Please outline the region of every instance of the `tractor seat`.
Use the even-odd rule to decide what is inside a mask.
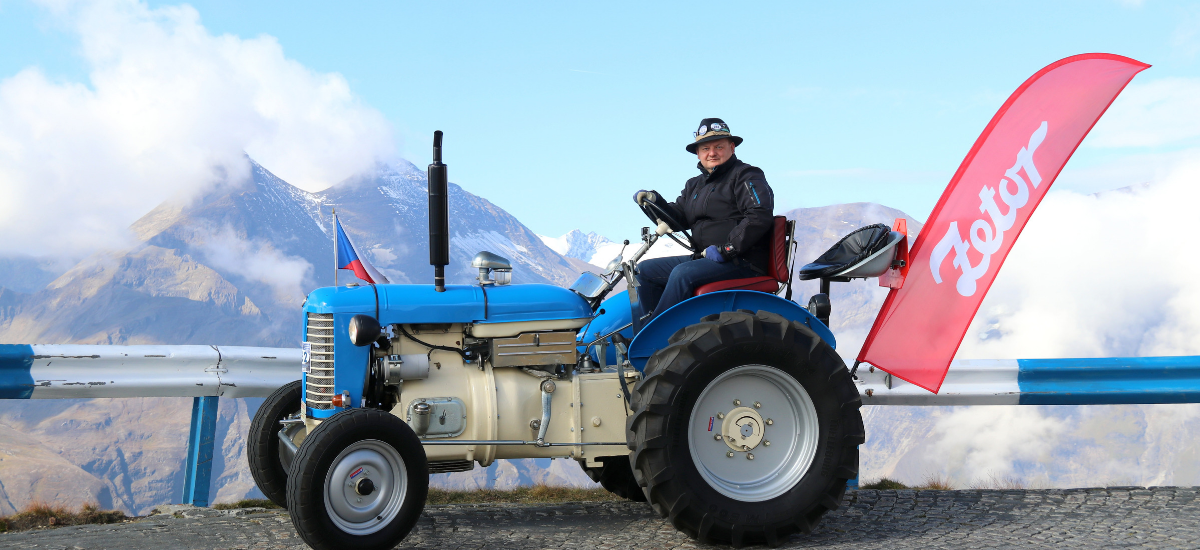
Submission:
[[[781,285],[787,283],[790,275],[788,263],[788,252],[794,226],[794,222],[790,222],[783,216],[775,216],[771,237],[771,254],[769,260],[768,275],[755,277],[718,281],[700,286],[695,291],[695,295],[727,290],[751,290],[765,292],[774,294],[779,292]]]
[[[890,230],[888,226],[881,224],[873,224],[858,229],[846,235],[817,259],[799,269],[796,277],[801,280],[836,278],[842,279],[878,277],[892,267],[892,261],[895,254],[894,248],[904,235],[899,232]]]

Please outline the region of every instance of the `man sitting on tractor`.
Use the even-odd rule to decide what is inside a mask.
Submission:
[[[640,285],[641,316],[652,311],[650,319],[693,295],[697,287],[717,281],[761,276],[767,272],[769,263],[769,238],[773,221],[773,193],[762,170],[741,161],[735,156],[735,149],[744,139],[732,135],[728,125],[719,118],[705,118],[694,133],[694,142],[686,146],[687,152],[698,155],[700,174],[688,180],[680,196],[673,202],[667,202],[655,191],[639,190],[633,198],[644,209],[648,201],[673,219],[660,219],[660,223],[667,223],[673,231],[691,230],[692,255],[657,258],[643,261],[638,266],[637,280]]]

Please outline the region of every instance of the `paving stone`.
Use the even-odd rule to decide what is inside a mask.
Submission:
[[[782,547],[869,550],[1009,548],[1200,548],[1200,530],[1195,525],[1200,509],[1196,488],[1152,487],[1123,487],[1110,489],[925,491],[921,490],[848,492],[841,508],[827,515],[812,534],[792,536]],[[398,548],[438,550],[475,549],[709,549],[680,533],[643,503],[598,502],[555,505],[460,505],[427,507],[413,532]],[[280,549],[305,548],[286,513],[260,509],[224,511],[181,506],[161,507],[158,514],[122,524],[66,527],[37,531],[0,534],[0,548],[50,550],[84,548],[124,550],[149,549]]]

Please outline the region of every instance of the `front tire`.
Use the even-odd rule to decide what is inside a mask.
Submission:
[[[415,433],[401,419],[382,411],[367,409],[352,409],[340,413],[323,422],[306,437],[294,459],[288,480],[287,501],[293,524],[304,541],[317,550],[352,548],[361,549],[390,549],[400,543],[415,525],[426,501],[429,475],[425,452]]]
[[[710,316],[677,332],[647,363],[644,379],[636,385],[629,434],[634,473],[655,509],[678,529],[699,541],[739,546],[764,543],[775,547],[797,531],[810,532],[824,513],[840,506],[847,480],[857,476],[858,447],[864,440],[859,395],[843,362],[832,348],[804,325],[767,311],[739,311]]]
[[[288,469],[281,457],[278,433],[281,428],[280,421],[292,416],[298,415],[301,407],[301,382],[297,380],[280,387],[266,398],[254,416],[247,438],[247,457],[252,476],[257,486],[269,500],[283,507],[287,506],[286,493]]]

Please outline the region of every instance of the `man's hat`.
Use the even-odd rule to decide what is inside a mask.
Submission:
[[[732,135],[729,127],[725,122],[718,118],[706,118],[701,121],[697,130],[693,133],[694,137],[694,142],[686,146],[686,149],[689,153],[696,154],[697,148],[700,144],[721,139],[731,139],[735,146],[739,145],[743,142],[743,138]]]

